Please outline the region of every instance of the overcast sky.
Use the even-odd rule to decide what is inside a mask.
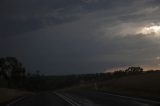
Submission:
[[[160,0],[1,0],[0,3],[0,57],[11,56],[15,57],[22,62],[28,71],[32,72],[39,69],[42,73],[50,75],[89,73],[94,73],[108,71],[118,67],[137,66],[150,67],[155,68],[160,67]]]

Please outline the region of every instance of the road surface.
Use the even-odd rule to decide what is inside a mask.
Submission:
[[[71,105],[67,102],[53,93],[49,92],[45,92],[43,93],[39,93],[35,95],[27,97],[21,100],[14,102],[14,101],[8,104],[7,106],[73,106]]]
[[[8,105],[6,106],[160,106],[160,103],[150,100],[141,99],[128,97],[117,95],[110,94],[98,92],[82,92],[78,91],[80,92],[75,92],[71,91],[73,92],[49,92],[41,93],[34,95],[30,97],[27,97],[21,100],[11,103]]]

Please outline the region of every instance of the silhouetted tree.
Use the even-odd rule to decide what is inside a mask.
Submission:
[[[6,57],[4,58],[0,58],[0,75],[8,81],[8,87],[10,84],[10,82],[19,83],[25,75],[25,69],[22,65],[16,58],[12,57]]]
[[[6,73],[7,66],[5,64],[5,58],[0,58],[0,78],[8,80],[6,79],[8,79],[7,72]]]
[[[139,67],[130,67],[124,71],[129,75],[142,73],[143,72],[143,68]]]

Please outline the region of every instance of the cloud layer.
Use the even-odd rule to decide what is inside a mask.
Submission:
[[[110,0],[49,0],[27,0],[29,1],[21,0],[2,0],[0,4],[2,17],[0,17],[0,50],[1,48],[0,56],[14,56],[21,60],[30,71],[38,69],[47,74],[65,74],[88,73],[102,72],[114,67],[121,67],[133,65],[159,66],[158,65],[160,61],[156,59],[160,54],[160,42],[160,34],[154,35],[154,33],[139,33],[143,28],[151,24],[158,25],[160,20],[159,10],[160,12],[160,4],[159,0],[120,0],[116,1]]]

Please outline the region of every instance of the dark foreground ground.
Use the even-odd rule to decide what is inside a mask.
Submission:
[[[43,93],[39,93],[31,96],[25,97],[25,98],[14,103],[14,101],[13,101],[5,106],[71,106],[70,104],[62,99],[56,95],[50,92],[45,92]]]
[[[49,92],[39,93],[25,98],[14,103],[14,102],[9,103],[7,106],[160,106],[160,103],[158,102],[153,101],[149,100],[140,99],[127,97],[110,94],[99,92],[84,92],[80,91],[76,92],[75,91],[73,92]]]

